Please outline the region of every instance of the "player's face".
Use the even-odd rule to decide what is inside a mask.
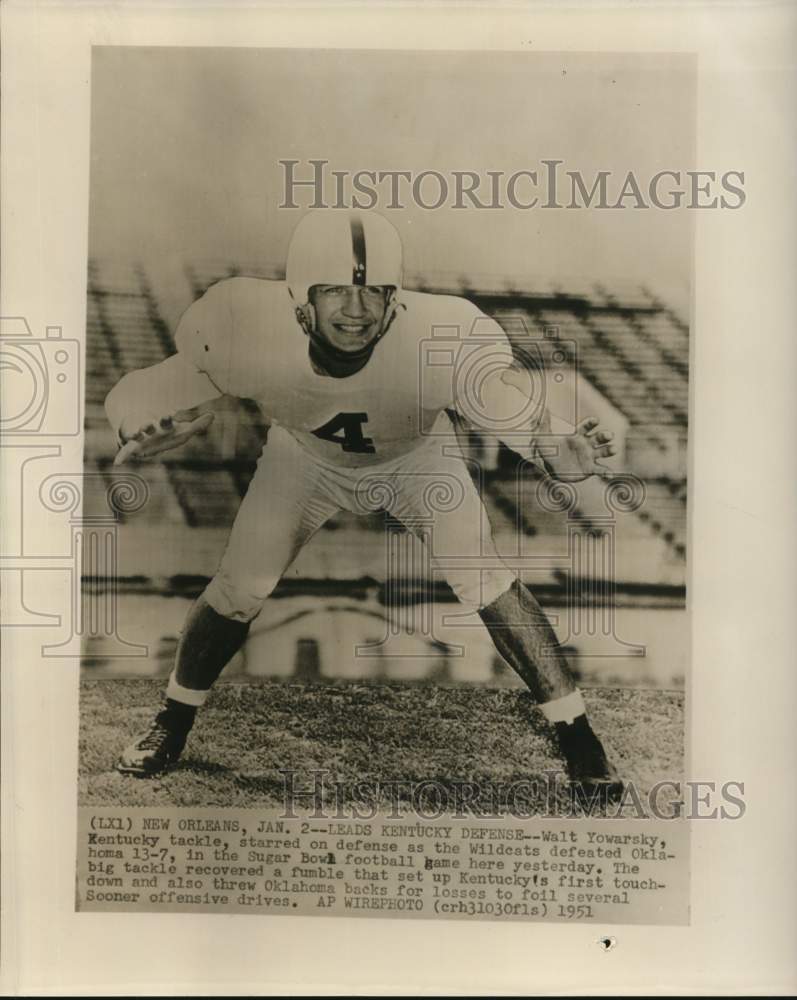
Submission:
[[[385,286],[317,285],[312,288],[312,302],[315,308],[317,331],[337,349],[347,352],[356,352],[367,346],[381,331],[385,315],[389,291]]]

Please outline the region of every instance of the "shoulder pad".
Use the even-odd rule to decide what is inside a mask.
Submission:
[[[278,304],[282,283],[252,278],[230,278],[214,284],[182,315],[175,338],[178,351],[209,377],[221,392],[241,397],[256,397],[261,389],[270,356],[275,353],[272,346],[284,318]]]

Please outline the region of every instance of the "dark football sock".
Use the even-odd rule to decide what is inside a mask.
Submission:
[[[606,755],[602,743],[594,732],[585,714],[581,714],[574,719],[572,723],[558,722],[554,724],[560,747],[568,763],[574,765],[578,765],[581,770],[585,767],[589,769],[594,768],[599,772],[605,771],[608,766]]]
[[[250,623],[233,620],[218,614],[201,595],[191,609],[186,620],[178,647],[174,674],[176,682],[182,687],[200,691],[208,691],[227,664],[243,645],[249,631]]]
[[[175,733],[186,735],[192,727],[195,719],[197,709],[193,706],[187,705],[166,697],[162,708],[158,714],[158,721]]]

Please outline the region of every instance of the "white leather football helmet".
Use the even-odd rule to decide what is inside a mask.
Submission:
[[[304,216],[297,225],[290,242],[286,267],[286,282],[295,307],[298,322],[311,341],[311,350],[333,374],[346,375],[362,367],[390,326],[397,310],[397,293],[402,281],[402,245],[395,227],[378,213],[370,211],[315,210]],[[379,333],[360,353],[341,352],[318,333],[310,292],[314,285],[383,286],[389,289],[382,328]]]

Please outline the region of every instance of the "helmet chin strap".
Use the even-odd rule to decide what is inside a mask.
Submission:
[[[355,374],[365,366],[381,338],[386,334],[394,319],[399,308],[406,308],[397,302],[396,292],[392,291],[387,302],[381,330],[366,346],[357,351],[343,351],[332,344],[318,332],[317,327],[315,308],[309,300],[304,306],[297,306],[295,311],[298,322],[309,339],[309,355],[314,367],[335,378],[342,378]]]

